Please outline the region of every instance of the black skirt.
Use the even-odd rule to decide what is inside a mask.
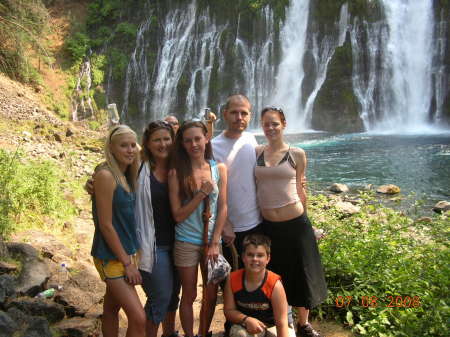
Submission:
[[[307,216],[304,214],[294,219],[282,222],[272,222],[264,219],[262,226],[262,232],[272,240],[271,251],[271,259],[268,266],[268,269],[280,275],[285,289],[289,305],[296,307],[301,307],[312,308],[323,302],[327,295],[327,290],[324,273],[316,240],[311,224]]]

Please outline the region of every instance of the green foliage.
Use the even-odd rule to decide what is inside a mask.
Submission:
[[[105,55],[99,54],[93,54],[90,61],[91,61],[92,83],[93,86],[97,86],[103,83],[104,79],[105,67],[107,60]]]
[[[94,130],[99,130],[101,126],[99,122],[95,120],[90,120],[89,122],[88,120],[88,125],[90,129],[96,131]]]
[[[111,48],[109,51],[109,63],[114,65],[112,74],[114,79],[119,80],[123,78],[124,74],[124,72],[127,66],[129,61],[128,56],[118,49],[116,48]]]
[[[65,44],[65,48],[70,56],[74,64],[82,60],[86,55],[90,47],[90,39],[85,33],[81,32],[77,32],[66,39]]]
[[[45,62],[50,62],[49,56],[45,48],[43,37],[45,37],[48,30],[48,11],[40,0],[25,0],[19,1],[5,0],[0,2],[0,71],[12,78],[26,83],[39,84],[40,77],[38,72],[31,62],[32,57],[36,57]]]
[[[367,336],[445,336],[450,315],[449,305],[450,299],[450,267],[448,263],[450,256],[448,238],[450,230],[450,214],[436,215],[431,223],[423,223],[415,222],[401,213],[384,207],[378,203],[372,195],[363,192],[360,199],[361,212],[350,217],[346,216],[339,212],[325,196],[311,197],[309,212],[315,225],[328,233],[320,245],[329,291],[328,299],[318,312],[319,316],[334,317],[350,327],[359,334]]]
[[[137,30],[137,26],[134,24],[126,22],[122,22],[117,25],[116,32],[121,34],[125,35],[126,38],[134,38],[136,34]]]
[[[60,183],[61,170],[49,161],[35,161],[25,162],[22,155],[17,152],[13,154],[0,149],[0,235],[5,237],[13,231],[19,223],[26,225],[31,223],[35,224],[44,223],[44,216],[51,216],[56,218],[60,218],[72,212],[72,208],[66,200],[62,198],[62,193]]]

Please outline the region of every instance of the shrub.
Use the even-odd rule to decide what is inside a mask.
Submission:
[[[39,225],[45,222],[44,216],[51,216],[55,218],[61,218],[68,214],[73,213],[73,209],[69,204],[62,196],[62,192],[60,184],[61,170],[55,165],[48,161],[41,162],[37,161],[24,162],[21,153],[10,153],[0,149],[0,236],[7,236],[11,233],[17,224],[21,223],[28,226],[31,223]]]
[[[77,32],[68,38],[65,43],[65,48],[68,52],[72,59],[73,63],[76,63],[82,60],[86,55],[90,47],[90,42],[89,37],[85,34],[81,32]]]
[[[365,194],[361,196],[361,212],[350,217],[346,217],[335,209],[325,196],[311,197],[309,212],[316,226],[325,229],[328,233],[327,237],[320,243],[320,247],[329,290],[329,297],[316,313],[329,318],[333,317],[347,325],[356,333],[367,336],[444,336],[450,315],[449,305],[450,297],[450,274],[448,241],[450,214],[435,215],[431,223],[418,223],[399,212],[383,207],[371,195]]]

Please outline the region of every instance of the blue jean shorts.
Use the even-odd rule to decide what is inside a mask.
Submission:
[[[176,311],[178,307],[180,288],[180,281],[176,270],[173,263],[172,247],[168,246],[157,246],[156,251],[156,257],[152,272],[150,273],[141,270],[142,280],[142,287],[147,297],[147,300],[144,308],[148,319],[157,324],[163,321],[168,311],[169,312]]]

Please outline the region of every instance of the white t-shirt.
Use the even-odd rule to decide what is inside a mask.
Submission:
[[[225,164],[228,172],[227,193],[228,219],[233,224],[235,232],[241,232],[249,230],[258,225],[262,220],[257,202],[256,193],[256,187],[254,175],[254,170],[256,163],[256,157],[255,148],[257,145],[254,135],[248,132],[243,132],[239,138],[233,139],[226,137],[223,132],[212,140],[212,145],[214,157],[216,160]]]

